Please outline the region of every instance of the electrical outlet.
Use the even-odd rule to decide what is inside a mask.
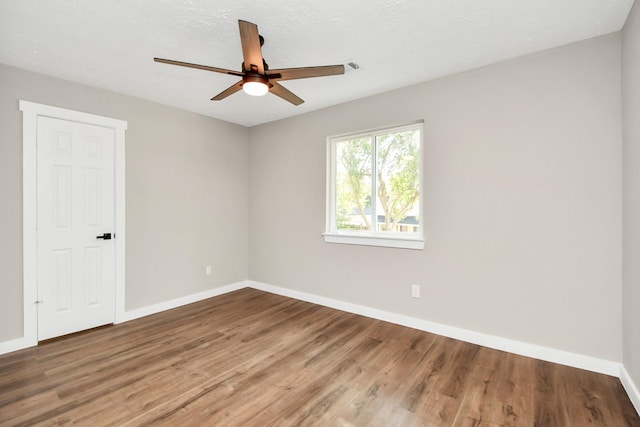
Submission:
[[[208,266],[206,266],[205,270],[205,274],[208,275],[212,275],[212,268],[209,264]]]
[[[413,298],[419,298],[421,297],[420,290],[420,285],[416,284],[412,284],[411,287],[411,294]]]

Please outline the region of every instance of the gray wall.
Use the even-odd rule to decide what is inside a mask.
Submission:
[[[621,275],[622,271],[621,47],[620,34],[613,34],[273,123],[250,128],[250,279],[265,283],[485,333],[615,361],[622,361]],[[330,244],[322,242],[325,220],[325,138],[330,135],[419,120],[425,120],[425,153],[424,223],[427,241],[423,251]],[[422,285],[422,299],[410,298],[411,283]]]
[[[624,181],[624,220],[623,301],[624,325],[623,323],[624,364],[636,385],[640,385],[640,219],[640,4],[636,2],[624,28],[623,35],[623,65],[622,69],[623,83]]]
[[[0,201],[0,223],[3,227],[0,253],[0,342],[22,337],[22,118],[17,106],[20,99],[107,116],[128,121],[126,136],[126,224],[127,228],[126,267],[126,309],[131,310],[247,279],[248,239],[248,130],[243,127],[146,101],[0,65]],[[204,276],[205,265],[213,265],[213,276]]]

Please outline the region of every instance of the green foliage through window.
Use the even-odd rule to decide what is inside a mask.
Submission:
[[[420,225],[420,166],[421,124],[417,124],[383,131],[331,139],[333,180],[335,191],[333,195],[333,218],[335,222],[331,227],[338,231],[363,231],[374,232],[418,233]]]

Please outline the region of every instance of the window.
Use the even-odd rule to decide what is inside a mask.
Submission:
[[[424,242],[421,221],[422,123],[408,125],[328,138],[327,228],[324,237],[326,242],[422,249]]]

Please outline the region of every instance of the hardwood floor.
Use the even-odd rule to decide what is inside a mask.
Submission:
[[[0,425],[21,426],[44,425],[134,426],[145,425],[197,426],[210,425],[275,426],[282,425],[365,426],[640,426],[640,419],[617,378],[506,353],[252,289],[242,290],[123,324],[74,335],[0,357]]]

